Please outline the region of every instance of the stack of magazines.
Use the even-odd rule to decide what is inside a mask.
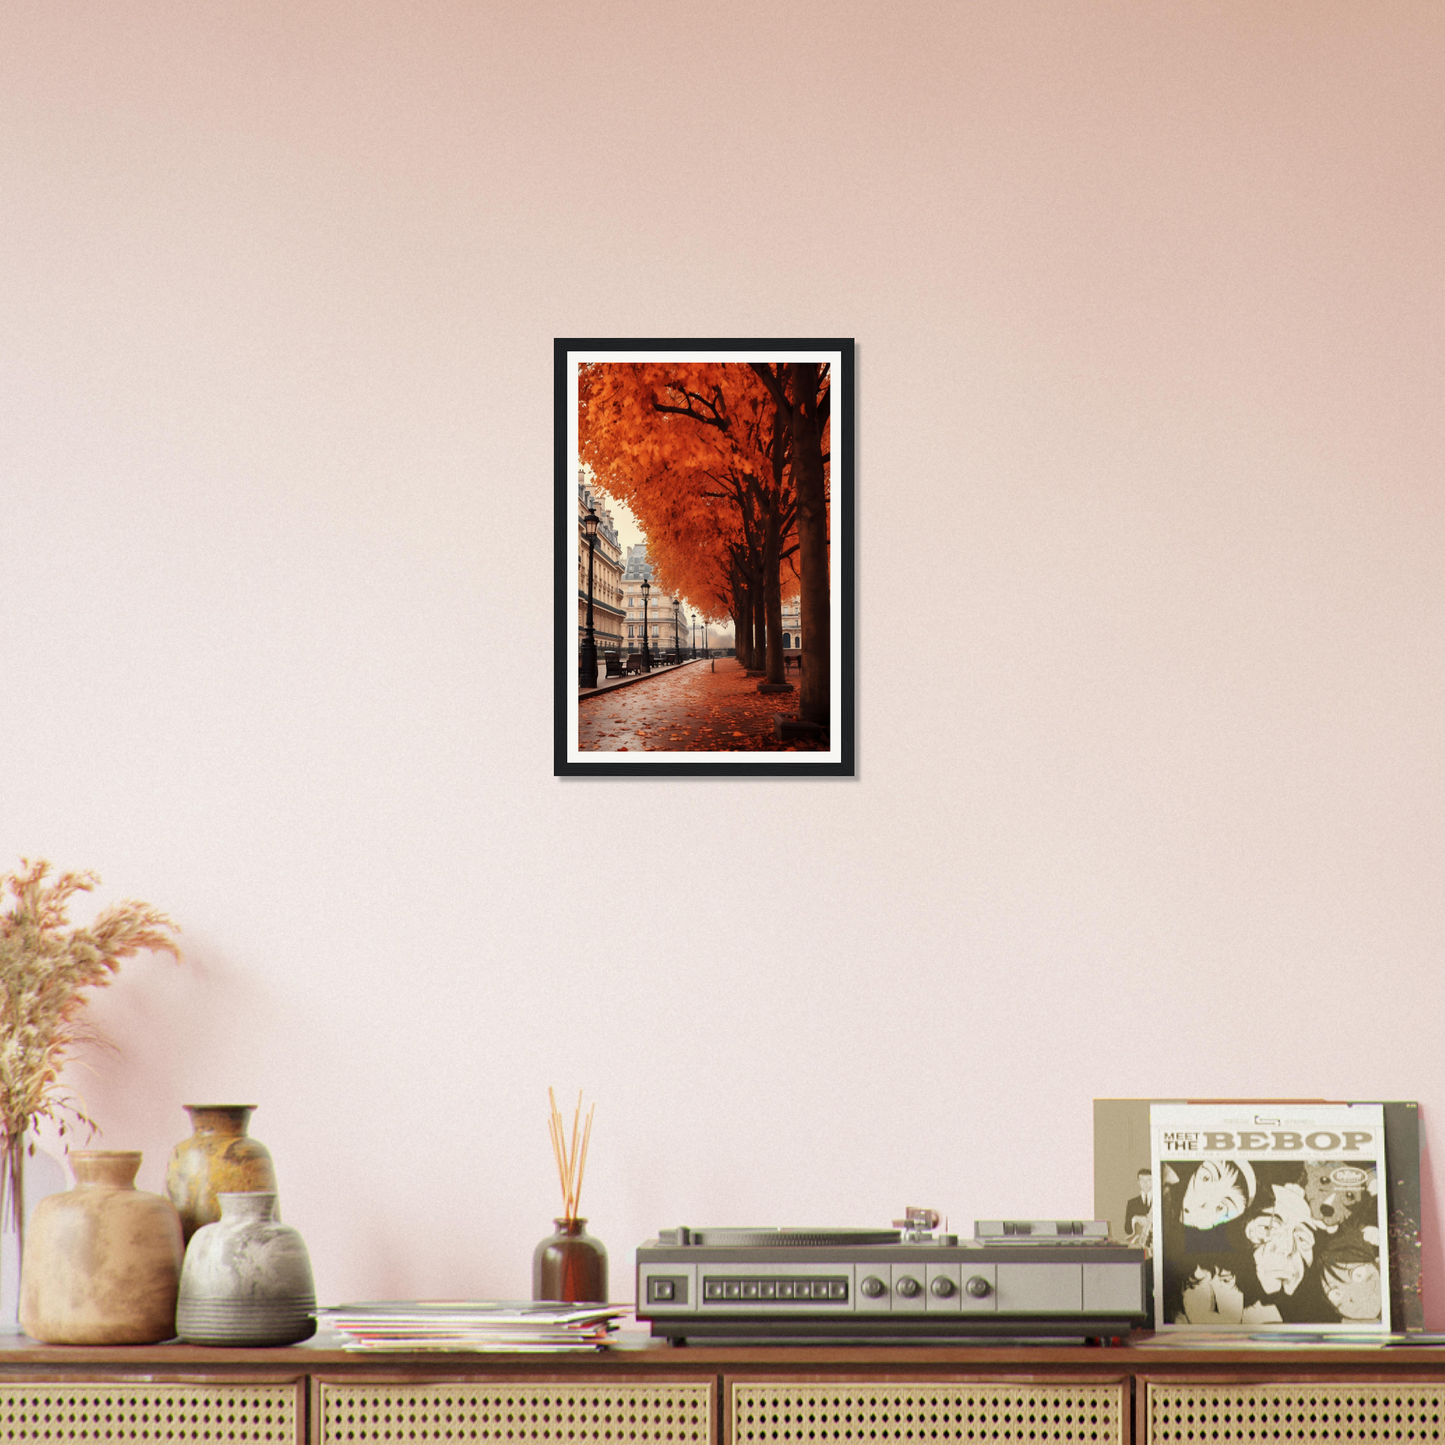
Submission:
[[[446,1351],[553,1352],[594,1350],[606,1346],[618,1320],[631,1312],[629,1306],[538,1302],[416,1301],[381,1301],[322,1308],[316,1311],[317,1323],[345,1336],[345,1348],[368,1351]]]

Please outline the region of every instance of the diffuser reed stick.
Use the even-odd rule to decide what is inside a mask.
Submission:
[[[581,1117],[582,1094],[579,1089],[569,1140],[562,1115],[557,1106],[553,1089],[549,1087],[549,1129],[564,1202],[564,1219],[572,1225],[578,1220],[578,1208],[590,1137],[595,1103],[590,1106],[584,1123]]]

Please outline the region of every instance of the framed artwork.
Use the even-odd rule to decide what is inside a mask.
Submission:
[[[853,349],[852,339],[559,339],[554,342],[555,472],[555,775],[653,775],[852,776],[854,772]]]

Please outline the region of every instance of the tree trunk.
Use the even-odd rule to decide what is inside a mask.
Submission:
[[[767,621],[764,603],[765,579],[761,573],[755,573],[750,580],[749,594],[752,600],[753,630],[752,661],[750,665],[753,670],[764,670],[766,666],[768,644]]]
[[[827,502],[822,459],[822,425],[818,413],[819,372],[817,363],[789,363],[792,385],[793,465],[796,491],[800,584],[800,619],[803,638],[803,663],[799,703],[799,719],[829,727],[831,679],[830,572]]]
[[[731,569],[731,591],[733,600],[734,640],[734,654],[744,668],[752,666],[748,660],[751,637],[751,612],[745,576],[735,562]]]
[[[766,524],[764,540],[763,602],[765,615],[767,648],[765,657],[766,681],[773,684],[784,683],[784,656],[782,648],[782,631],[780,567],[781,539],[779,535],[779,522],[775,511]]]

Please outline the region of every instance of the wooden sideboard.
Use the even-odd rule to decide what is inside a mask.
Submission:
[[[1112,1348],[1005,1346],[669,1346],[637,1337],[602,1353],[582,1355],[449,1354],[361,1355],[323,1342],[282,1349],[208,1349],[177,1344],[103,1349],[42,1346],[11,1335],[0,1342],[0,1442],[158,1442],[233,1445],[743,1445],[1226,1445],[1322,1445],[1343,1441],[1445,1443],[1445,1350],[1433,1347],[1185,1349],[1138,1343]]]

